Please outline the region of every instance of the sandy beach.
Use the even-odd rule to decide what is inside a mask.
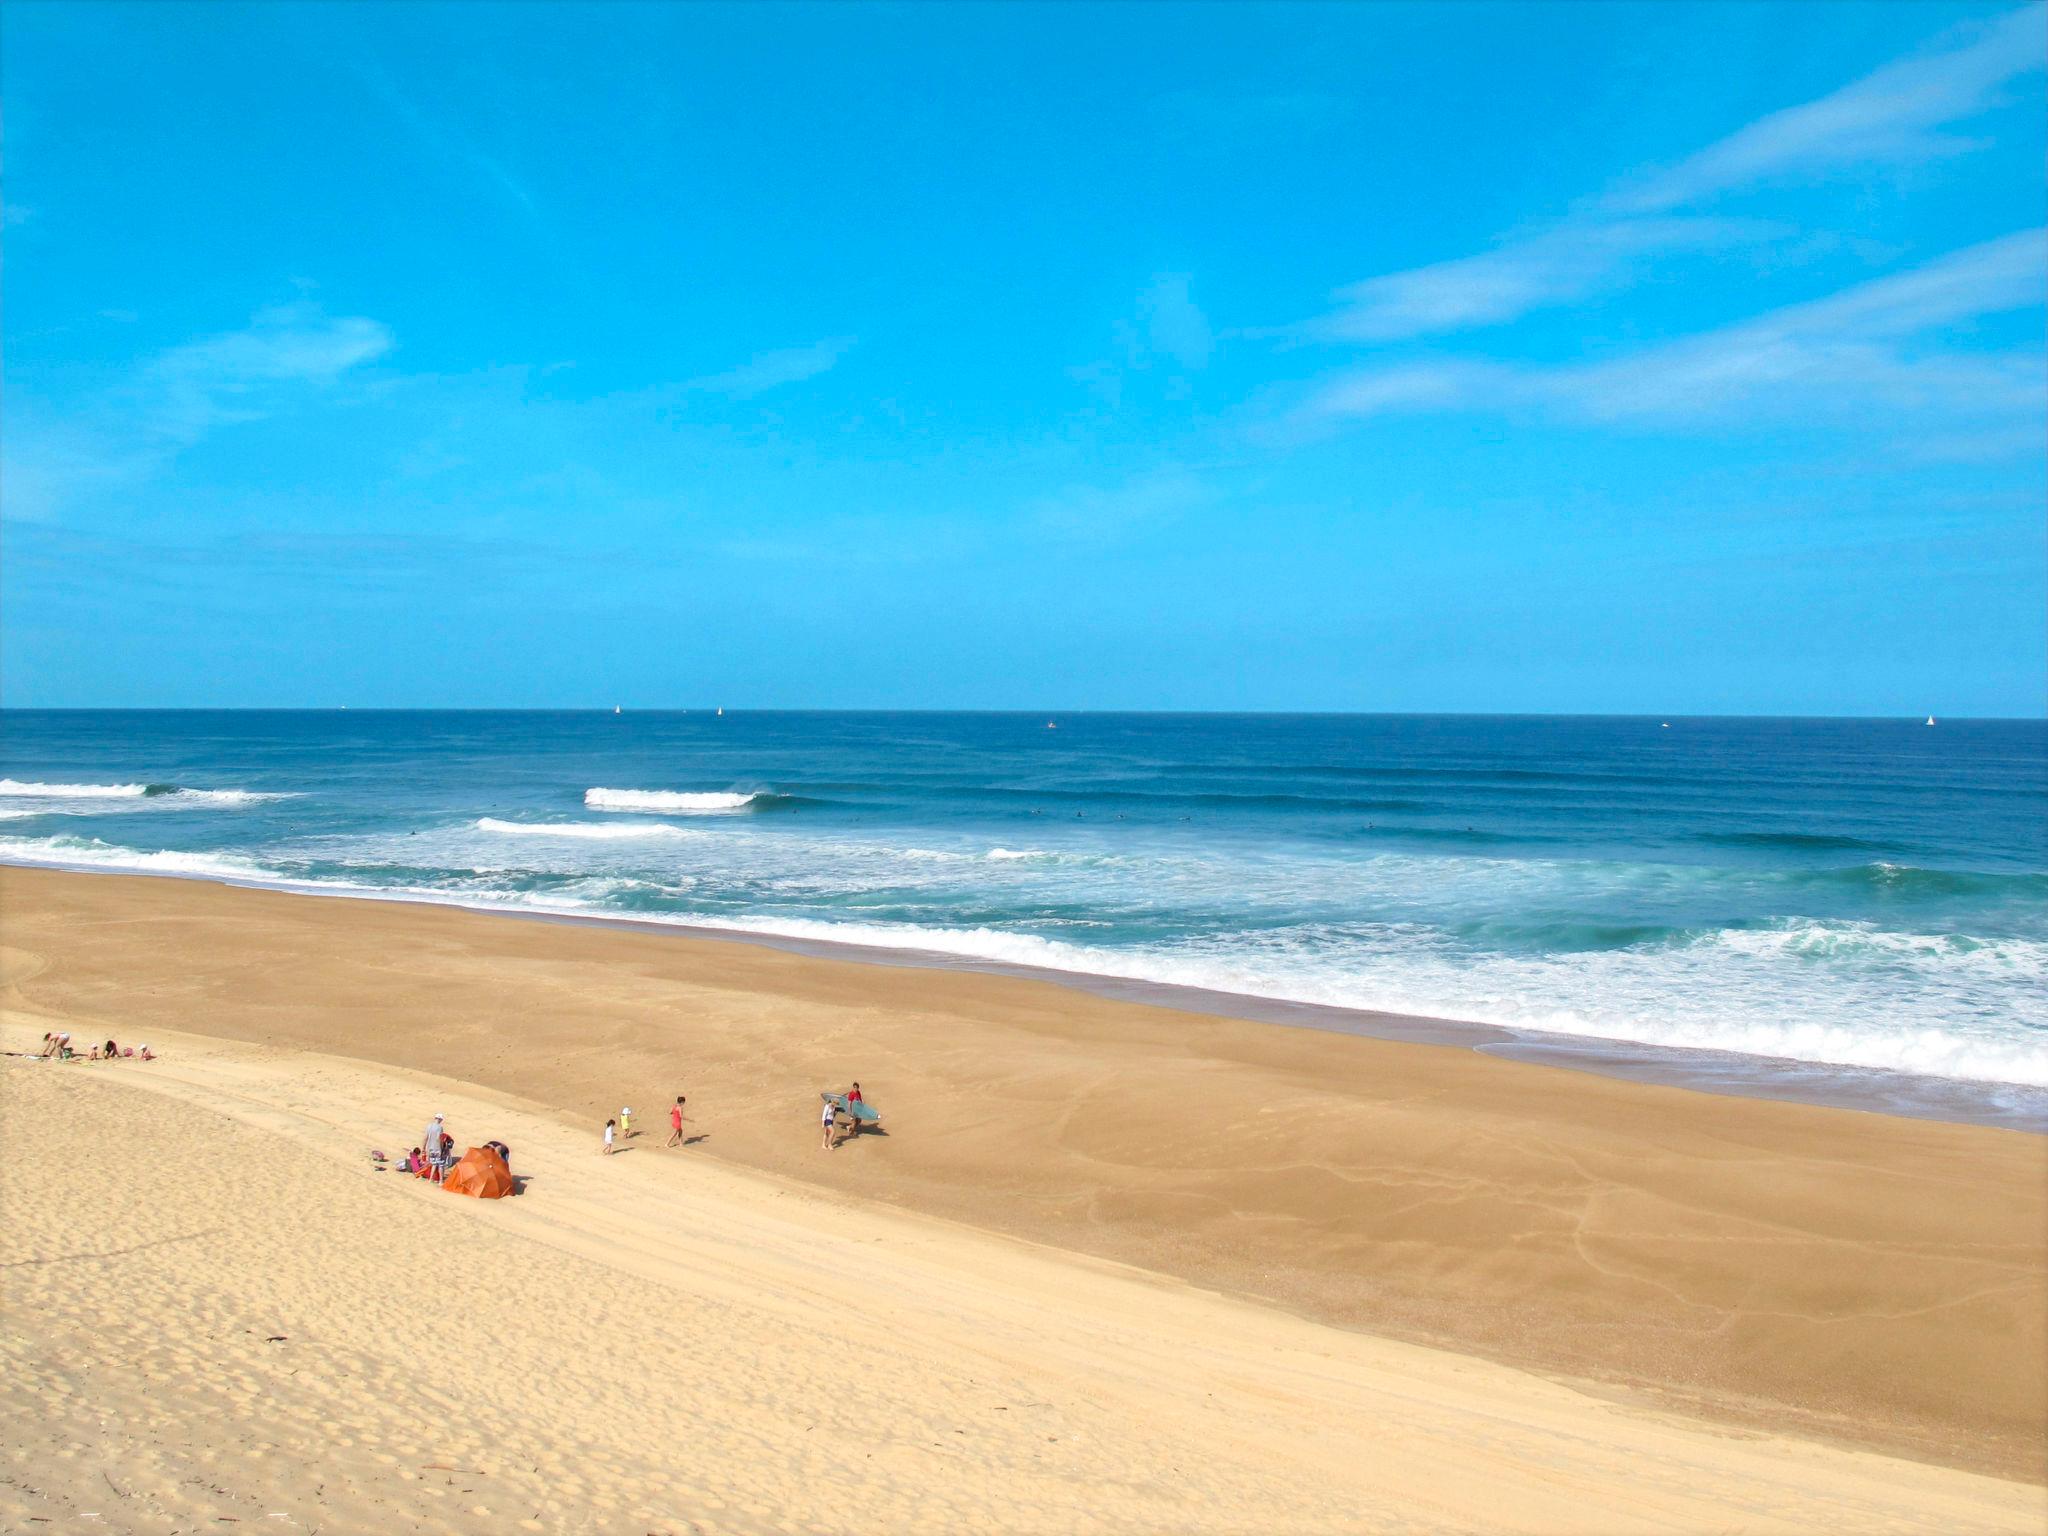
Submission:
[[[220,1519],[330,1529],[762,1530],[902,1529],[2031,1530],[2042,1525],[2048,1142],[2020,1133],[1653,1088],[1437,1047],[1364,1040],[1113,1002],[1032,980],[868,966],[709,941],[201,884],[0,869],[9,1051],[54,1027],[158,1045],[158,1063],[6,1064],[4,1227],[10,1434],[0,1513],[32,1529],[188,1529]],[[437,1109],[465,1142],[504,1138],[531,1185],[519,1199],[478,1205],[370,1167],[368,1148],[402,1149]],[[860,1077],[889,1133],[819,1153],[815,1093]],[[625,1103],[643,1128],[622,1157],[598,1157],[596,1129]],[[688,1092],[698,1144],[665,1151],[662,1105]]]

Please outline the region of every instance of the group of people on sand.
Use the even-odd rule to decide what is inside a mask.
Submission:
[[[604,1156],[614,1154],[618,1140],[631,1138],[634,1134],[631,1127],[632,1111],[630,1107],[622,1107],[616,1119],[608,1119],[602,1133],[601,1152]],[[686,1112],[686,1096],[678,1094],[669,1112],[670,1132],[664,1147],[675,1147],[686,1144],[682,1126],[691,1121]]]
[[[821,1122],[821,1150],[833,1150],[846,1138],[860,1136],[864,1122],[850,1106],[865,1103],[860,1083],[856,1080],[843,1096],[827,1092],[821,1094],[822,1107]]]
[[[84,1054],[74,1048],[70,1032],[46,1032],[37,1057],[60,1060],[89,1060],[93,1061],[126,1059],[153,1060],[156,1055],[146,1043],[120,1048],[114,1040],[108,1039],[102,1044],[93,1044]]]
[[[424,1130],[421,1143],[413,1148],[399,1164],[402,1170],[435,1183],[442,1182],[458,1160],[454,1139],[446,1128],[444,1115],[436,1113]],[[495,1151],[510,1171],[510,1150],[503,1142],[494,1140],[481,1143],[484,1147]]]

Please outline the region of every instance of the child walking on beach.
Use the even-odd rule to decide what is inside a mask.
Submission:
[[[604,1129],[602,1151],[603,1155],[611,1155],[614,1151],[616,1121],[608,1119]]]
[[[685,1096],[678,1095],[670,1112],[671,1132],[665,1146],[672,1147],[680,1145],[683,1138],[682,1128],[686,1117],[684,1110],[686,1101]]]

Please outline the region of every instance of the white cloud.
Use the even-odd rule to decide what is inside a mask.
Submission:
[[[717,393],[736,399],[747,399],[770,389],[816,377],[830,370],[855,341],[852,336],[827,339],[806,347],[768,351],[729,371],[692,379],[684,386],[689,389]]]
[[[1825,97],[1765,116],[1672,167],[1637,177],[1551,229],[1506,241],[1485,252],[1368,278],[1335,291],[1332,311],[1296,331],[1329,341],[1386,342],[1508,323],[1536,310],[1570,304],[1630,284],[1659,259],[1765,241],[1786,232],[1772,224],[1673,214],[1673,209],[1784,175],[1925,158],[1973,146],[1939,130],[1989,109],[2005,83],[2043,67],[2048,51],[2048,6],[2017,9],[1951,40],[1946,47],[1893,63]]]
[[[300,303],[261,310],[247,328],[191,342],[162,353],[143,370],[141,385],[147,424],[162,435],[190,441],[222,423],[260,418],[280,407],[291,390],[329,385],[347,372],[388,352],[394,343],[390,331],[379,322],[362,317],[328,317],[311,304]]]
[[[2039,305],[2048,286],[2048,231],[2032,229],[1950,254],[1921,267],[1611,363],[1551,371],[1538,379],[1538,389],[1599,419],[1702,416],[1796,393],[1807,411],[1851,411],[1874,403],[1991,417],[2038,407],[2043,392],[2038,355],[1956,350],[1912,345],[1950,325]]]
[[[382,323],[362,317],[330,317],[308,302],[261,310],[246,328],[187,342],[142,361],[125,379],[60,420],[17,406],[12,413],[0,475],[8,520],[52,521],[78,500],[142,481],[164,468],[181,451],[225,424],[253,421],[301,408],[394,345],[391,333]]]
[[[1357,370],[1324,385],[1298,414],[1302,424],[1416,411],[1531,410],[1582,421],[1688,424],[1761,413],[1776,422],[1858,418],[1866,411],[1912,409],[1951,425],[1959,421],[1997,423],[2048,409],[2038,352],[1964,350],[1943,344],[1949,327],[2040,305],[2048,280],[2048,231],[2036,228],[1954,252],[1928,264],[1706,333],[1598,363],[1535,367],[1453,360]],[[1976,439],[2010,443],[2013,435],[2000,430]]]
[[[2048,8],[2031,4],[1971,29],[1965,38],[1942,49],[1893,62],[1831,94],[1763,117],[1672,167],[1644,178],[1635,188],[1610,197],[1608,206],[1624,212],[1661,211],[1779,176],[1820,173],[1846,165],[1923,160],[1973,147],[1972,142],[1940,131],[1990,108],[2001,85],[2048,64]]]
[[[1327,339],[1384,341],[1480,327],[1512,321],[1535,309],[1571,302],[1627,282],[1647,258],[1672,252],[1702,250],[1757,239],[1775,232],[1775,227],[1750,222],[1691,218],[1661,218],[1559,227],[1479,254],[1376,277],[1337,290],[1338,307],[1310,328]]]

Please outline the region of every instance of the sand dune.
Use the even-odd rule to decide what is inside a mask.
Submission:
[[[1482,1362],[1348,1333],[1125,1269],[807,1190],[639,1140],[611,1160],[542,1110],[445,1082],[329,1057],[172,1037],[158,1064],[5,1064],[6,1392],[11,1423],[0,1505],[11,1529],[159,1531],[230,1528],[348,1531],[1117,1531],[2025,1530],[2043,1514],[2041,1490],[1862,1453],[1722,1431]],[[483,1205],[369,1166],[365,1148],[437,1108],[458,1127],[508,1140],[531,1186],[520,1199]],[[13,1017],[11,1047],[40,1021]]]

